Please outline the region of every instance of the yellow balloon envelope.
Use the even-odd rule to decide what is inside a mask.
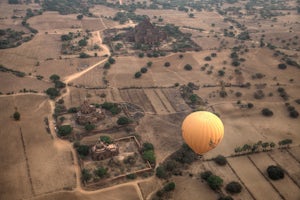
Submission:
[[[211,150],[217,146],[222,139],[224,135],[224,127],[222,122],[219,117],[214,114],[210,112],[204,111],[197,111],[199,112],[194,112],[188,115],[184,120],[182,124],[182,135],[185,141],[190,148],[195,152],[199,154],[205,153]]]

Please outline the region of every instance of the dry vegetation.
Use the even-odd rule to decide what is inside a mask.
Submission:
[[[56,73],[67,86],[59,91],[63,100],[65,108],[78,107],[87,99],[90,103],[102,104],[106,102],[122,103],[127,102],[138,107],[145,115],[132,126],[116,129],[117,116],[106,113],[107,117],[98,124],[98,133],[87,133],[82,126],[76,125],[72,114],[61,115],[66,118],[64,124],[71,124],[74,128],[74,134],[83,136],[80,143],[92,146],[101,135],[105,135],[102,131],[109,128],[108,134],[114,139],[134,134],[141,143],[150,142],[154,147],[157,166],[165,161],[180,148],[183,142],[181,135],[181,123],[185,116],[194,110],[207,110],[217,113],[223,121],[225,128],[225,135],[219,146],[189,165],[184,165],[179,174],[168,179],[176,184],[175,191],[166,194],[166,199],[209,199],[214,200],[222,196],[230,195],[235,199],[287,199],[296,200],[300,198],[300,138],[299,134],[300,128],[299,117],[292,118],[289,113],[292,109],[300,113],[300,104],[295,101],[300,99],[299,57],[300,39],[299,11],[295,10],[298,2],[294,0],[276,2],[277,9],[270,9],[270,1],[264,1],[253,6],[247,1],[240,1],[230,4],[228,0],[219,5],[203,3],[201,9],[177,6],[176,9],[140,9],[144,6],[153,6],[151,2],[137,4],[139,8],[133,12],[137,15],[148,15],[151,21],[159,26],[173,24],[200,46],[202,50],[185,52],[169,51],[163,56],[148,58],[146,50],[143,56],[138,56],[141,50],[135,51],[125,41],[120,40],[124,46],[117,56],[102,43],[104,30],[133,26],[138,20],[134,17],[121,25],[113,19],[118,12],[131,10],[131,1],[121,1],[122,5],[114,4],[120,1],[109,1],[108,7],[100,4],[94,5],[87,11],[62,15],[55,11],[46,11],[41,15],[30,17],[26,22],[39,32],[30,40],[17,47],[0,50],[0,63],[9,71],[0,70],[0,153],[1,157],[0,174],[0,199],[77,199],[119,199],[155,199],[157,191],[163,188],[166,182],[153,175],[138,176],[135,180],[122,179],[106,184],[107,188],[95,187],[93,191],[86,191],[80,180],[81,172],[76,152],[69,141],[58,138],[55,133],[52,115],[54,111],[54,102],[43,92],[54,85],[48,78]],[[16,31],[30,32],[22,23],[28,9],[42,9],[38,3],[9,4],[5,1],[0,1],[0,29],[10,28]],[[82,33],[79,38],[74,39],[74,45],[87,34],[87,30],[92,31],[85,47],[67,55],[62,53],[62,35],[73,33]],[[260,141],[276,143],[275,148],[257,153],[245,152],[235,152],[236,148],[246,144],[253,145]],[[199,175],[208,170],[223,179],[223,186],[217,191],[211,190],[206,182]],[[203,101],[201,105],[191,106],[188,98],[182,98],[182,85],[194,85],[193,94],[199,96]],[[280,165],[284,170],[285,178],[274,182],[269,178],[266,170],[269,165]],[[235,181],[241,184],[243,190],[238,194],[230,194],[225,188],[230,181]],[[221,154],[226,157],[228,162],[225,166],[219,166],[211,159]],[[291,139],[292,143],[289,148],[279,148],[278,142],[285,139]],[[84,168],[94,169],[95,162],[84,158]],[[266,107],[274,113],[269,118],[260,113]],[[22,115],[20,121],[15,121],[12,116],[16,110]],[[110,55],[115,59],[115,63],[104,67]],[[50,120],[50,134],[46,130],[45,117]],[[126,144],[120,143],[122,150],[130,147],[130,143]],[[87,53],[90,58],[79,58],[80,53]],[[116,168],[111,168],[110,173],[121,174]],[[278,64],[286,64],[286,69],[280,69]],[[158,8],[168,7],[168,5],[157,4]],[[107,159],[97,164],[107,165]],[[134,76],[138,71],[142,75],[138,78]],[[192,70],[185,69],[185,65],[190,65]],[[139,164],[143,163],[142,158],[138,156]],[[83,14],[83,19],[78,19],[78,14]],[[29,91],[36,94],[23,94]],[[165,49],[164,42],[160,48]],[[93,49],[94,44],[100,48]]]

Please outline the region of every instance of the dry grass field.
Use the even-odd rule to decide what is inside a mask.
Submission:
[[[168,52],[166,56],[156,58],[147,56],[139,58],[134,50],[124,47],[125,51],[134,52],[134,55],[115,55],[102,43],[103,31],[110,28],[119,28],[132,26],[134,20],[122,25],[112,19],[116,13],[123,10],[96,5],[88,9],[95,17],[84,16],[82,20],[77,19],[77,14],[62,15],[53,11],[44,11],[42,15],[31,17],[27,21],[31,26],[39,31],[30,41],[14,48],[0,50],[0,64],[8,68],[27,73],[22,79],[6,72],[0,72],[0,120],[0,172],[0,199],[65,200],[94,200],[98,199],[109,200],[123,199],[138,200],[152,199],[158,190],[162,188],[166,181],[154,177],[140,177],[126,183],[115,184],[111,187],[86,191],[80,183],[81,170],[78,163],[76,151],[70,142],[56,137],[52,116],[55,103],[42,93],[48,88],[53,87],[48,78],[53,74],[59,75],[62,81],[68,83],[67,87],[61,91],[66,108],[81,106],[85,99],[92,103],[113,102],[117,103],[126,102],[134,104],[144,110],[145,114],[131,131],[143,142],[153,143],[157,166],[182,146],[183,140],[181,133],[181,124],[186,115],[193,111],[181,96],[180,86],[192,83],[200,87],[192,92],[202,98],[206,104],[195,109],[205,109],[217,113],[223,122],[225,129],[224,138],[218,146],[190,165],[186,165],[181,176],[173,176],[169,180],[177,184],[169,199],[200,199],[216,200],[222,194],[245,200],[278,199],[298,200],[300,196],[300,127],[299,118],[291,118],[287,109],[287,103],[300,112],[300,105],[295,100],[299,99],[300,79],[298,67],[289,65],[283,70],[278,68],[278,64],[283,63],[286,56],[300,63],[299,51],[300,37],[299,15],[296,10],[270,10],[275,16],[263,18],[259,10],[265,8],[257,6],[254,14],[245,9],[246,1],[241,1],[232,4],[224,3],[210,10],[194,11],[137,9],[134,13],[138,15],[148,15],[152,21],[159,25],[174,24],[184,33],[191,34],[191,39],[203,49],[197,52]],[[5,0],[0,0],[0,29],[10,28],[28,33],[28,31],[21,23],[27,9],[41,9],[41,5],[31,3],[27,4],[9,5]],[[61,35],[84,30],[94,31],[84,51],[93,56],[82,60],[76,55],[65,55],[61,53]],[[276,147],[271,151],[242,155],[236,155],[233,150],[246,144],[251,145],[259,141],[276,143]],[[209,170],[224,180],[220,193],[211,190],[205,181],[201,180],[199,173]],[[266,170],[269,165],[279,165],[284,169],[285,179],[274,181],[269,178]],[[240,194],[229,194],[224,187],[231,181],[238,181],[243,188]],[[83,138],[80,142],[90,146],[104,133],[97,133]],[[98,123],[102,128],[115,126],[117,118],[108,118]],[[211,159],[220,154],[227,158],[228,164],[220,167]],[[278,149],[278,142],[284,139],[292,139],[291,149]],[[65,121],[74,125],[74,132],[84,131],[83,127],[76,125],[70,113]],[[109,134],[113,139],[128,135],[128,131],[122,129]],[[231,53],[237,49],[240,66],[233,67]],[[151,61],[152,65],[139,79],[133,76]],[[116,61],[108,70],[102,67],[111,54]],[[274,112],[273,116],[267,118],[260,113],[263,108],[268,108]],[[237,35],[244,31],[249,31],[250,40],[240,40]],[[17,94],[23,88],[36,90],[39,94]],[[12,116],[16,108],[21,114],[21,121],[14,121]],[[287,101],[280,97],[278,90],[281,86],[288,95]],[[44,118],[49,117],[52,134],[47,133]],[[262,90],[265,96],[259,100],[253,94],[258,90]],[[234,37],[224,36],[224,28],[235,33]],[[296,1],[289,0],[284,5],[296,7]],[[275,49],[260,46],[262,43],[273,45]],[[100,45],[100,50],[90,49],[94,44]],[[183,68],[189,63],[193,69],[188,71]],[[253,103],[253,108],[241,108],[249,103]],[[226,90],[227,95],[224,99],[219,93]],[[221,15],[218,9],[227,10],[226,14]],[[43,80],[36,80],[37,75],[44,76]],[[247,83],[250,87],[238,87]],[[9,92],[17,93],[12,95],[4,95]],[[189,13],[193,13],[194,17],[189,17]],[[208,55],[212,60],[205,60]],[[167,68],[165,62],[171,63]],[[84,164],[89,167],[89,161]],[[245,29],[238,26],[245,25]]]
[[[1,171],[6,171],[6,173],[1,173],[1,199],[13,199],[28,198],[47,193],[75,187],[74,169],[72,166],[72,156],[70,151],[67,147],[57,148],[52,140],[51,135],[47,134],[45,127],[44,118],[49,116],[49,106],[47,98],[43,96],[27,94],[29,95],[23,95],[4,97],[0,97],[1,105],[1,124],[8,123],[8,126],[1,126],[0,130],[4,140],[1,140],[1,147],[6,154],[1,154],[2,160]],[[22,119],[18,122],[14,121],[11,117],[17,107]]]

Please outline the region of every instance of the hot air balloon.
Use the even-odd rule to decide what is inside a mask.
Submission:
[[[214,114],[210,112],[204,111],[198,111],[190,114],[185,118],[182,124],[182,135],[184,139],[187,144],[195,153],[200,154],[206,153],[216,147],[222,139],[224,134],[224,127],[222,122],[219,117]]]

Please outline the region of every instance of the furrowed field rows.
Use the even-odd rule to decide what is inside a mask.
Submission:
[[[236,157],[228,159],[229,163],[232,168],[244,183],[253,195],[255,199],[270,199],[274,200],[278,199],[278,200],[282,199],[275,189],[271,186],[265,178],[261,174],[248,158],[249,157],[243,156],[245,157]]]

